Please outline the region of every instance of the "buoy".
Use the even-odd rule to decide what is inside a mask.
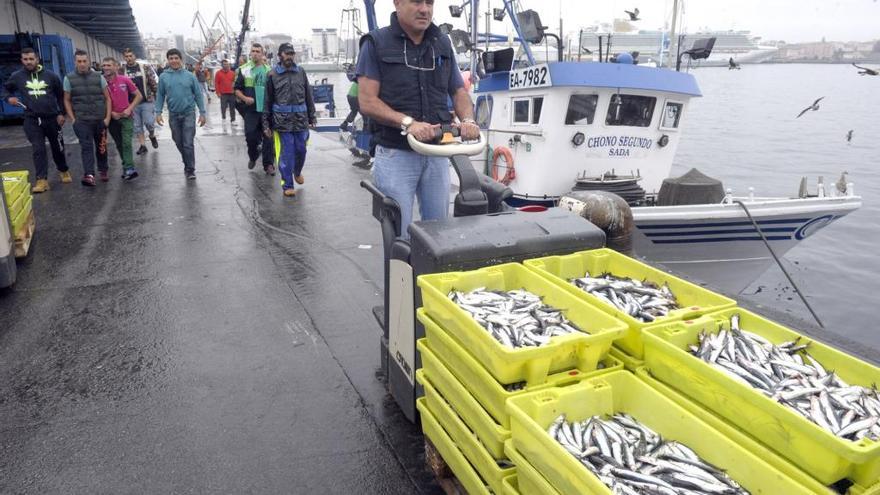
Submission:
[[[589,221],[605,232],[606,236],[606,247],[628,255],[632,254],[632,233],[635,226],[631,209],[625,200],[616,194],[605,191],[572,191],[567,193],[560,199],[559,207],[568,209]]]
[[[492,169],[492,178],[497,181],[505,185],[509,185],[516,177],[513,155],[510,149],[504,146],[498,146],[493,150]],[[503,177],[499,177],[498,168],[498,161],[499,157],[503,157],[505,162],[505,172]]]

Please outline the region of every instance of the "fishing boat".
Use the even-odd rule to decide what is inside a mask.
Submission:
[[[736,196],[718,181],[695,174],[671,181],[670,174],[692,100],[703,96],[696,79],[673,64],[672,68],[641,66],[626,52],[592,61],[563,61],[561,45],[557,62],[536,63],[529,45],[544,43],[547,35],[535,10],[518,11],[518,1],[504,0],[504,8],[517,35],[518,53],[512,48],[490,51],[479,50],[482,42],[499,41],[503,37],[479,32],[476,2],[471,3],[470,35],[471,65],[480,76],[474,90],[476,119],[490,143],[485,156],[471,158],[475,165],[509,186],[515,194],[508,202],[513,208],[527,205],[568,206],[567,194],[576,189],[612,189],[621,182],[637,194],[629,199],[636,227],[634,245],[637,255],[731,294],[742,291],[774,262],[767,243],[780,257],[801,241],[862,206],[852,184],[843,179],[833,188],[820,183],[812,193],[802,187],[799,197],[759,197],[750,192]],[[677,59],[704,60],[710,58],[715,38],[696,40]],[[360,130],[347,140],[350,148],[363,150],[368,137]]]
[[[476,89],[476,116],[494,152],[483,164],[495,176],[513,189],[512,206],[535,204],[555,206],[571,191],[584,183],[601,184],[603,178],[618,172],[632,173],[629,180],[644,192],[629,200],[637,229],[633,241],[638,255],[726,291],[740,292],[765,271],[774,260],[762,240],[762,233],[779,257],[812,234],[859,208],[862,202],[850,182],[825,189],[822,183],[813,194],[804,193],[799,197],[756,197],[752,192],[739,196],[699,179],[674,183],[686,190],[684,195],[663,195],[663,184],[669,177],[691,100],[701,96],[696,80],[691,74],[624,63],[554,62],[487,74]],[[687,189],[697,189],[700,198],[707,189],[715,191],[713,202],[695,204]],[[601,189],[613,190],[610,182]]]

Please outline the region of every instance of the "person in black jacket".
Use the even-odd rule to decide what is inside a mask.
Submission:
[[[314,128],[317,123],[312,93],[305,70],[295,64],[295,51],[291,43],[281,43],[278,52],[280,62],[269,72],[266,84],[262,118],[264,134],[268,137],[274,136],[276,158],[282,177],[283,194],[288,197],[295,195],[294,183],[303,184],[304,180],[302,173],[306,155],[306,145],[309,135],[309,128]]]
[[[48,159],[44,143],[48,139],[54,162],[60,174],[62,183],[70,183],[72,180],[66,160],[63,138],[61,128],[65,124],[62,81],[57,74],[43,69],[33,48],[23,48],[21,52],[21,60],[24,67],[14,72],[4,84],[5,89],[8,93],[7,101],[10,105],[24,107],[24,131],[32,147],[36,181],[32,189],[32,193],[41,193],[49,190],[48,177]]]

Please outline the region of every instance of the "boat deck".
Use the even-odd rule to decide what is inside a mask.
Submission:
[[[379,330],[370,309],[382,302],[382,257],[378,225],[371,215],[369,194],[357,185],[370,173],[351,164],[355,160],[337,141],[314,135],[304,173],[307,181],[295,198],[282,198],[279,178],[247,170],[242,125],[223,124],[215,114],[196,139],[198,181],[185,181],[177,151],[162,128],[159,148],[136,160],[142,177],[133,183],[121,183],[115,151],[111,152],[112,181],[89,190],[77,184],[61,185],[55,172],[50,172],[51,191],[33,198],[38,227],[30,255],[19,263],[18,284],[0,296],[0,493],[231,493],[439,493],[439,488],[424,466],[423,440],[418,427],[407,422],[385,390],[379,374]],[[0,171],[30,167],[30,149],[25,146],[0,149]],[[827,339],[879,363],[877,352],[841,339]],[[81,172],[78,144],[66,149],[75,178]],[[4,127],[1,134],[15,136],[19,128]]]

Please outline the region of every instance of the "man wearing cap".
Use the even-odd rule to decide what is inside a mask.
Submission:
[[[295,63],[295,51],[291,43],[282,43],[278,50],[279,62],[268,75],[265,91],[264,111],[262,115],[262,124],[265,137],[274,137],[276,160],[281,173],[283,194],[288,197],[295,195],[294,183],[303,184],[305,179],[302,174],[306,153],[306,142],[309,136],[309,127],[315,128],[316,122],[315,108],[306,72]]]
[[[256,165],[256,161],[262,156],[262,162],[264,170],[268,175],[275,175],[273,144],[271,139],[263,135],[262,128],[262,114],[265,110],[263,105],[265,100],[265,86],[269,68],[266,63],[264,49],[259,43],[253,43],[250,52],[250,61],[239,67],[234,87],[236,97],[242,104],[242,113],[245,125],[245,134],[249,158],[248,169],[253,169]],[[262,153],[260,153],[260,146],[262,142]]]
[[[448,159],[420,155],[411,150],[405,134],[412,134],[416,140],[426,142],[432,140],[441,123],[452,124],[452,116],[448,110],[447,97],[452,97],[455,113],[461,121],[460,128],[462,139],[471,140],[479,138],[479,129],[473,119],[473,105],[463,83],[450,41],[433,22],[433,2],[422,0],[394,0],[395,9],[389,26],[370,32],[361,39],[361,50],[356,70],[359,84],[358,98],[362,114],[374,120],[376,149],[372,173],[376,185],[383,193],[397,201],[401,209],[402,235],[408,238],[407,227],[412,222],[414,198],[418,197],[421,220],[445,219],[448,215],[450,182]]]

